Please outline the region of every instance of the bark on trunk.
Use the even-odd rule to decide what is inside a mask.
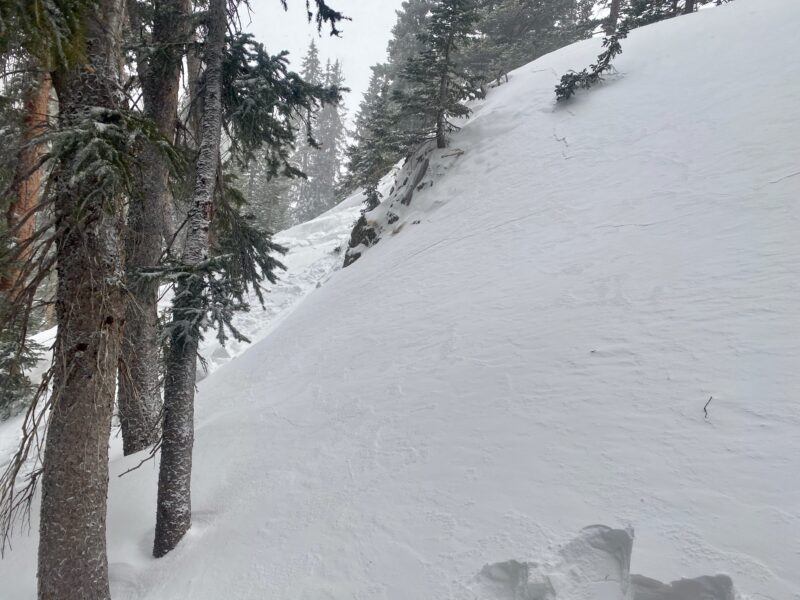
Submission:
[[[446,108],[449,79],[448,73],[451,49],[454,35],[450,34],[446,46],[443,71],[440,78],[439,96],[438,100],[439,104],[436,121],[436,136],[437,148],[442,149],[446,148],[447,143],[446,134]]]
[[[161,154],[155,147],[147,146],[140,157],[139,188],[141,195],[131,198],[128,215],[128,234],[126,238],[126,269],[129,293],[120,369],[118,405],[123,442],[123,450],[126,455],[141,451],[156,442],[159,436],[159,422],[161,414],[161,392],[159,384],[158,295],[159,281],[138,279],[136,275],[141,269],[158,265],[162,250],[162,239],[171,244],[174,225],[170,222],[172,199],[169,184],[169,166]],[[173,141],[177,114],[181,64],[186,34],[188,9],[186,0],[158,0],[154,5],[152,44],[156,49],[147,60],[139,60],[139,73],[142,84],[145,112],[153,120],[161,135]]]
[[[606,35],[612,35],[616,31],[620,10],[620,0],[611,0],[610,7],[610,12],[605,24],[604,29]]]
[[[19,153],[15,176],[15,197],[6,214],[8,229],[18,228],[14,236],[16,245],[24,244],[32,237],[35,226],[35,220],[30,214],[38,202],[41,179],[41,169],[37,168],[43,154],[42,145],[33,143],[35,139],[43,133],[47,125],[48,104],[51,87],[50,74],[42,73],[29,86],[24,95],[24,114],[22,138],[22,148]],[[20,271],[14,267],[0,281],[0,292],[7,293],[11,299],[18,296],[18,288],[23,282],[19,281]],[[24,263],[30,255],[30,247],[22,250],[18,258],[18,264]]]
[[[690,14],[694,12],[695,6],[695,0],[686,0],[684,10],[684,14]]]
[[[57,310],[58,330],[55,347],[54,395],[44,455],[38,573],[38,596],[40,600],[104,600],[110,598],[106,549],[106,505],[108,482],[108,448],[124,309],[122,254],[122,200],[117,195],[100,193],[87,195],[71,185],[69,172],[58,177],[55,200],[58,268]],[[53,82],[59,98],[61,119],[66,123],[80,121],[91,107],[118,109],[121,103],[119,68],[121,53],[122,0],[101,0],[86,14],[84,31],[85,57],[81,64],[54,73]]]
[[[202,305],[203,283],[196,277],[178,284],[173,307],[173,331],[166,367],[164,418],[158,492],[156,529],[153,553],[156,557],[163,556],[177,545],[191,525],[191,493],[190,489],[194,430],[193,413],[196,360],[199,332],[196,325],[189,332],[179,327],[181,323],[196,320],[196,312]],[[199,151],[192,204],[188,214],[186,242],[182,257],[183,265],[196,266],[207,258],[211,212],[217,176],[221,130],[221,70],[226,28],[226,0],[211,0],[209,8],[209,30],[205,45],[205,73]]]

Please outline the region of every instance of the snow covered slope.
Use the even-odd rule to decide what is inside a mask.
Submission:
[[[279,272],[280,281],[274,286],[268,284],[264,310],[254,295],[251,299],[252,311],[236,315],[234,324],[253,344],[263,338],[309,293],[324,283],[333,272],[341,267],[343,259],[342,249],[360,212],[364,199],[362,194],[356,194],[333,209],[308,222],[295,226],[276,235],[274,240],[290,250],[281,260],[288,269],[284,272]],[[207,361],[207,372],[213,372],[218,367],[249,348],[249,344],[228,339],[224,347],[220,345],[212,331],[201,345],[201,352]],[[201,371],[199,376],[204,377],[206,373]]]
[[[451,143],[463,156],[431,159],[436,183],[416,195],[399,229],[305,298],[260,342],[201,381],[198,398],[193,530],[177,550],[162,560],[150,559],[157,474],[151,464],[119,480],[116,476],[137,459],[114,459],[109,514],[109,552],[115,600],[322,599],[442,600],[476,598],[483,565],[552,555],[562,542],[593,522],[636,529],[631,570],[663,581],[727,572],[740,592],[760,600],[800,600],[800,165],[800,54],[796,47],[798,0],[737,0],[730,4],[632,32],[618,63],[619,75],[564,107],[554,107],[552,89],[560,73],[589,64],[599,51],[597,39],[566,48],[512,73],[511,82],[493,91]],[[0,563],[0,599],[33,598],[36,536],[18,538],[13,552]]]

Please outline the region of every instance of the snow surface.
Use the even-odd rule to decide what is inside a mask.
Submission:
[[[565,106],[554,107],[553,87],[562,72],[589,64],[599,51],[598,39],[571,46],[523,67],[483,102],[451,144],[465,153],[456,160],[433,155],[434,185],[417,193],[396,229],[349,268],[332,273],[342,257],[330,254],[357,214],[357,198],[295,231],[294,291],[287,283],[270,297],[282,305],[251,326],[261,340],[199,384],[194,479],[194,526],[179,548],[162,560],[151,559],[156,473],[152,464],[118,479],[139,457],[122,458],[114,439],[109,510],[109,555],[114,600],[321,599],[496,599],[479,584],[485,565],[512,560],[527,563],[552,555],[585,526],[595,523],[636,528],[631,571],[664,581],[726,572],[741,593],[758,600],[800,600],[800,235],[800,115],[800,55],[796,46],[798,0],[737,0],[731,4],[634,31],[625,43],[617,76]],[[34,598],[36,518],[31,537],[17,536],[14,549],[0,564],[0,599]]]

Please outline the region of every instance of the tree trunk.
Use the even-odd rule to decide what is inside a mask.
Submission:
[[[200,276],[192,276],[178,282],[173,305],[173,325],[166,368],[164,418],[158,490],[156,530],[153,553],[157,558],[163,556],[177,545],[191,525],[191,478],[194,425],[193,421],[196,362],[199,334],[198,312],[202,310],[203,281]],[[196,267],[208,257],[210,219],[218,170],[221,129],[221,95],[222,65],[226,28],[226,0],[211,0],[209,7],[209,28],[205,46],[205,70],[202,114],[200,128],[200,148],[197,162],[193,197],[187,220],[187,231],[182,263],[188,267]]]
[[[449,81],[448,70],[449,70],[451,49],[453,41],[453,34],[451,33],[448,39],[445,52],[443,70],[440,79],[440,84],[438,102],[439,104],[436,119],[436,136],[437,148],[442,149],[446,148],[447,143],[446,134],[446,110]]]
[[[610,11],[605,23],[604,30],[607,36],[613,35],[616,30],[620,11],[620,0],[611,0],[610,5]]]
[[[169,182],[169,166],[161,153],[153,145],[147,145],[140,157],[139,185],[140,195],[131,199],[128,214],[128,234],[126,238],[126,270],[129,294],[120,368],[118,406],[123,442],[123,450],[126,455],[141,451],[156,442],[159,436],[159,422],[161,414],[161,392],[159,384],[160,350],[158,324],[158,280],[137,278],[137,272],[144,268],[158,266],[162,250],[162,239],[171,244],[174,226],[169,224],[172,204]],[[157,0],[154,6],[152,44],[156,49],[147,60],[139,60],[139,73],[142,84],[145,112],[154,122],[160,134],[170,141],[174,140],[183,45],[186,39],[188,9],[186,0]]]
[[[684,14],[690,14],[694,12],[695,8],[695,0],[686,0],[685,3],[684,10]]]
[[[39,600],[105,600],[110,598],[106,549],[106,508],[108,481],[108,448],[124,309],[122,254],[122,201],[118,194],[102,190],[96,180],[75,185],[69,172],[57,173],[55,200],[58,269],[57,305],[58,329],[55,347],[53,396],[43,465],[38,577]],[[94,108],[117,110],[122,102],[119,67],[121,58],[122,0],[99,0],[84,18],[84,58],[76,64],[55,72],[52,79],[59,98],[60,118],[65,125],[83,122]]]
[[[48,104],[51,87],[50,74],[44,73],[37,76],[35,82],[31,82],[24,95],[24,113],[22,137],[22,148],[19,153],[15,176],[15,196],[7,211],[7,223],[9,230],[16,228],[15,241],[17,245],[24,244],[32,237],[35,227],[35,220],[32,216],[32,212],[38,201],[41,182],[41,169],[37,168],[43,154],[43,146],[33,143],[36,138],[44,133],[47,123]],[[0,281],[0,292],[8,293],[12,299],[18,296],[18,287],[24,283],[19,281],[20,271],[14,267]],[[30,257],[30,247],[21,251],[17,261],[20,265]]]

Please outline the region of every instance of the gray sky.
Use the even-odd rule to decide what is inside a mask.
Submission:
[[[321,36],[316,33],[315,25],[306,23],[305,0],[288,0],[289,9],[286,13],[281,9],[279,0],[257,0],[252,3],[253,11],[251,24],[245,23],[245,28],[256,36],[272,55],[284,49],[289,51],[293,70],[299,70],[300,62],[312,38],[316,38],[323,63],[328,58],[342,61],[347,85],[352,91],[344,99],[351,120],[368,85],[371,65],[384,60],[391,29],[396,19],[395,11],[400,8],[402,0],[329,0],[330,6],[353,19],[338,26],[342,31],[339,38],[329,36],[324,28]]]

